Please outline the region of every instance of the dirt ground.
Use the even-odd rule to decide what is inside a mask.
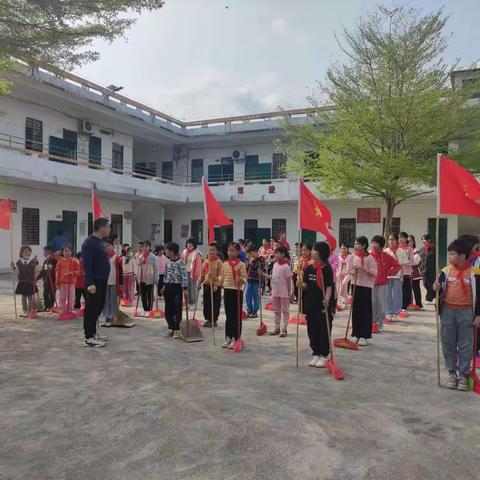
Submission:
[[[291,327],[287,339],[256,335],[257,320],[244,321],[245,350],[237,354],[212,345],[211,329],[204,329],[205,341],[194,344],[162,337],[166,327],[164,320],[137,319],[137,326],[131,329],[110,329],[105,333],[111,338],[106,348],[92,349],[82,346],[82,320],[59,322],[50,314],[34,320],[14,318],[8,276],[0,280],[0,479],[70,480],[267,479],[376,479],[480,479],[480,399],[476,394],[451,391],[436,386],[435,325],[432,307],[386,327],[386,332],[375,336],[370,345],[358,352],[336,349],[337,361],[347,374],[344,381],[336,381],[324,370],[306,366],[311,357],[305,327],[300,327],[300,368],[295,368],[295,327]],[[342,311],[334,321],[334,337],[343,336],[347,315]],[[272,327],[272,313],[265,314],[266,323]],[[223,331],[223,319],[216,337],[218,341]]]

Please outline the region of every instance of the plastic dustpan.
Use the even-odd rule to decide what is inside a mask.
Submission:
[[[289,322],[290,324],[297,325],[295,324],[303,325],[307,325],[307,323],[306,318],[304,314],[299,314],[301,315],[294,315],[290,317]]]
[[[77,319],[77,315],[73,312],[65,312],[59,314],[56,319],[57,321],[72,320]]]
[[[155,310],[149,311],[147,315],[146,314],[146,318],[164,318],[165,314],[163,310],[157,309]]]
[[[112,327],[126,328],[130,328],[135,326],[136,324],[129,315],[124,312],[120,310],[118,310],[116,314],[114,316],[112,320]]]
[[[197,342],[203,341],[203,335],[199,327],[194,321],[190,320],[182,320],[180,324],[180,333],[181,337],[184,341],[188,343]]]

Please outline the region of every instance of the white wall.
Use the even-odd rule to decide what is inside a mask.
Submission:
[[[42,258],[43,247],[47,242],[47,221],[52,220],[62,220],[62,210],[77,211],[77,249],[79,249],[88,232],[88,214],[91,210],[91,194],[78,194],[60,193],[54,189],[49,190],[45,189],[28,188],[4,184],[0,184],[0,198],[10,198],[17,201],[17,213],[12,214],[13,226],[14,257],[16,260],[22,241],[22,208],[26,207],[33,208],[39,208],[40,218],[39,222],[40,230],[39,245],[31,245],[34,253]],[[112,199],[99,195],[102,209],[106,215],[117,214],[124,215],[124,211],[131,211],[132,206],[130,201]],[[10,239],[9,232],[0,229],[0,248],[3,253],[0,257],[0,270],[7,268],[10,262]],[[130,243],[132,235],[132,221],[123,218],[123,240]]]
[[[48,149],[49,137],[54,136],[62,138],[64,129],[78,132],[80,119],[32,103],[28,103],[11,97],[0,97],[0,139],[5,142],[7,136],[18,137],[12,140],[24,144],[25,132],[25,121],[27,117],[42,121],[43,139],[44,146]],[[112,131],[110,126],[96,125],[94,135],[102,139],[102,166],[111,167],[112,163],[112,143],[116,143],[124,146],[124,169],[130,171],[132,167],[133,149],[133,137],[120,132]],[[88,159],[88,140],[85,153],[87,157],[79,156],[82,149],[82,142],[78,141],[78,159]],[[105,134],[98,132],[99,128],[113,132],[111,134]],[[94,122],[95,118],[89,118]]]

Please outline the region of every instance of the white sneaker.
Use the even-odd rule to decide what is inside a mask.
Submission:
[[[180,332],[181,331],[177,330],[173,332],[173,337],[174,339],[178,339],[182,338],[180,336]]]
[[[223,345],[222,344],[222,348],[229,348],[230,344],[233,344],[232,339],[228,338],[227,337]]]
[[[89,347],[105,347],[106,345],[106,343],[95,339],[96,338],[90,338],[84,340],[85,345]]]
[[[326,368],[326,363],[327,359],[325,357],[321,356],[315,365],[316,368]]]
[[[376,325],[378,326],[378,330],[379,332],[383,332],[384,330],[384,326],[385,325],[381,324]]]
[[[352,336],[351,335],[350,340],[353,341],[351,342],[358,343],[359,340],[358,337]]]
[[[94,339],[101,342],[105,342],[108,341],[108,337],[106,336],[101,335],[97,333],[94,338],[96,338]]]
[[[164,337],[170,338],[173,337],[174,333],[174,331],[170,329],[168,329],[166,333],[165,332]]]
[[[313,356],[312,360],[307,364],[311,367],[315,367],[317,363],[320,359],[322,357],[318,356]]]
[[[358,345],[361,346],[367,346],[368,344],[367,340],[364,338],[360,338],[358,341]]]
[[[228,349],[233,349],[235,345],[236,341],[237,340],[233,339],[232,340],[228,346]]]

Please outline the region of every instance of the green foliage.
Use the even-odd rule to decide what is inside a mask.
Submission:
[[[363,197],[376,198],[387,205],[387,232],[390,228],[395,206],[436,184],[436,153],[447,152],[450,140],[461,138],[462,148],[457,153],[457,158],[466,164],[473,163],[480,149],[478,106],[465,109],[465,103],[475,90],[475,84],[464,88],[452,88],[450,82],[451,67],[446,64],[442,56],[448,43],[441,33],[447,20],[440,11],[423,16],[413,9],[400,8],[390,17],[381,8],[361,20],[353,31],[344,30],[345,44],[342,48],[349,58],[346,64],[333,66],[328,70],[326,83],[321,86],[321,92],[335,108],[328,108],[310,99],[317,110],[307,125],[297,126],[290,122],[285,125],[286,135],[280,144],[292,161],[290,167],[306,177],[317,181],[319,189],[325,193],[346,197],[354,193]]]
[[[97,60],[99,53],[87,48],[95,38],[110,41],[123,34],[136,20],[128,14],[157,9],[163,6],[165,0],[0,0],[0,69],[4,70],[9,66],[6,62],[14,59],[22,61],[31,66],[44,66],[70,69],[86,62]],[[4,82],[0,83],[0,92],[9,86]]]

